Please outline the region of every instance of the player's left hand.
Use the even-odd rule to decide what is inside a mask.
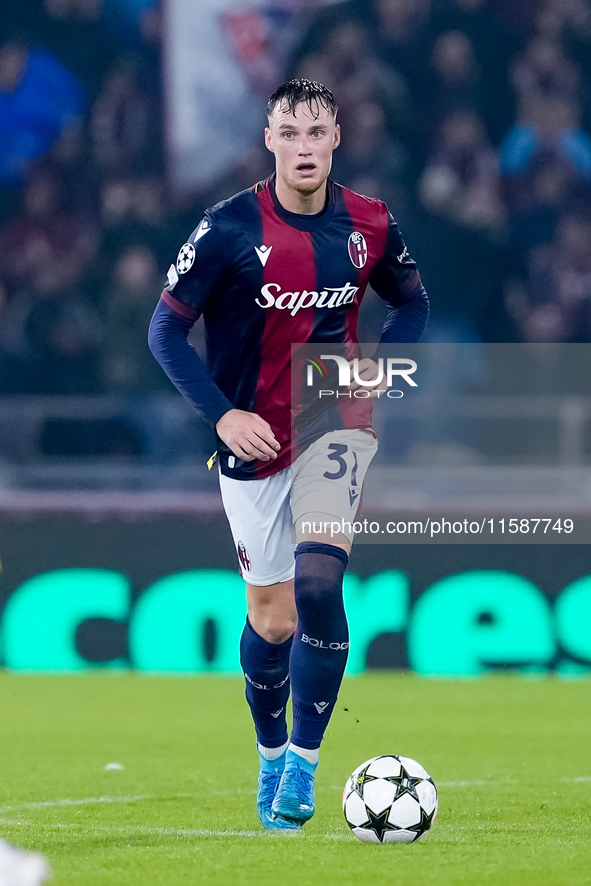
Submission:
[[[364,381],[370,381],[378,378],[379,369],[378,364],[370,358],[364,358],[358,361],[358,378]],[[358,383],[353,376],[353,372],[351,372],[352,380],[348,388],[352,391],[363,390],[369,391],[369,398],[376,398],[389,389],[385,373],[381,382],[373,387],[369,387]],[[351,360],[351,370],[353,370],[353,363]]]

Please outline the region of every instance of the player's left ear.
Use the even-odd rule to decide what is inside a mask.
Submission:
[[[340,143],[340,126],[339,124],[335,124],[335,129],[333,139],[333,150],[337,148]]]
[[[274,154],[274,150],[272,146],[272,138],[270,128],[266,127],[264,132],[265,140],[265,147]]]

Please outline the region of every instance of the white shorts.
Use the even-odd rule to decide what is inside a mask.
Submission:
[[[353,534],[346,524],[353,524],[359,509],[363,482],[368,468],[377,450],[377,440],[371,430],[345,429],[327,433],[308,447],[292,466],[266,478],[258,480],[238,480],[219,474],[222,499],[236,547],[241,573],[247,582],[255,586],[268,586],[294,577],[294,538],[300,536],[310,523],[315,533],[323,523],[339,522],[343,526],[343,534],[352,542]]]

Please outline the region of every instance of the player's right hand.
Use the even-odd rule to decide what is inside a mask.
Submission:
[[[240,459],[247,462],[257,459],[264,461],[275,459],[280,447],[269,424],[257,414],[237,409],[231,409],[222,416],[216,424],[215,428],[219,437],[231,450]]]

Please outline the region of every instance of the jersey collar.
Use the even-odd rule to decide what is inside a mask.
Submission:
[[[327,204],[321,212],[313,215],[295,213],[285,209],[278,200],[275,189],[275,173],[266,182],[266,189],[271,198],[275,214],[284,222],[295,229],[302,231],[314,231],[324,228],[332,219],[335,209],[335,201],[334,184],[330,178],[327,181]]]

